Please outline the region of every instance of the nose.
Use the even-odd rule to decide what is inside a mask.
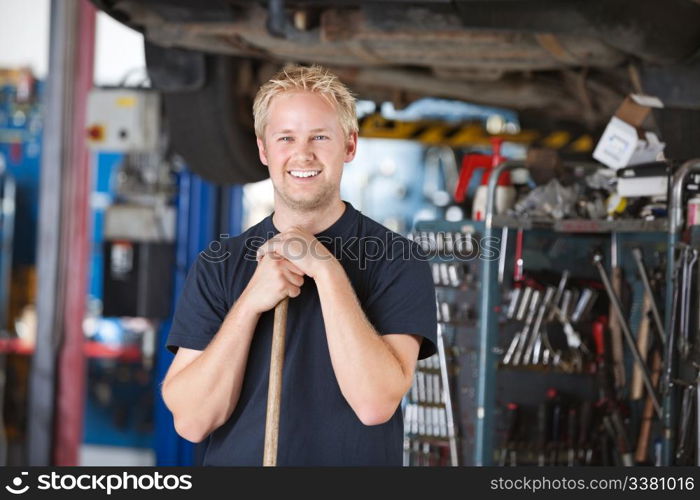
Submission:
[[[295,147],[294,156],[295,160],[301,162],[309,162],[314,160],[314,156],[313,145],[308,141],[299,141],[296,148]]]

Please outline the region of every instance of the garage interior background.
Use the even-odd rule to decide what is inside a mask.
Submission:
[[[420,244],[433,269],[441,337],[439,354],[419,363],[414,384],[404,401],[405,465],[700,465],[699,409],[700,323],[698,316],[700,196],[700,165],[690,152],[700,155],[700,128],[680,128],[680,137],[659,131],[660,119],[656,100],[621,94],[604,125],[590,128],[524,123],[516,110],[428,96],[401,108],[389,102],[362,100],[357,104],[362,136],[357,158],[345,168],[341,195],[363,213]],[[150,88],[142,36],[82,1],[72,8],[52,6],[48,0],[10,1],[0,5],[0,190],[2,197],[0,275],[0,463],[7,465],[185,465],[197,463],[200,448],[178,438],[157,389],[172,356],[163,347],[175,301],[190,264],[201,250],[217,255],[217,240],[240,232],[272,212],[272,189],[269,181],[219,185],[195,173],[181,156],[171,154],[162,93]]]

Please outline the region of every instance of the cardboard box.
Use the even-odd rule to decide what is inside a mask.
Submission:
[[[652,108],[660,108],[664,105],[657,97],[637,94],[630,94],[619,107],[607,126],[593,153],[594,158],[610,168],[617,169],[628,166],[657,161],[665,146],[653,132],[643,130],[642,125]]]

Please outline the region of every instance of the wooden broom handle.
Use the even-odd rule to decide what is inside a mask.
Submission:
[[[279,431],[279,421],[281,398],[283,366],[284,362],[285,341],[288,305],[289,299],[288,297],[278,303],[275,307],[271,351],[266,420],[264,449],[263,466],[276,466]]]

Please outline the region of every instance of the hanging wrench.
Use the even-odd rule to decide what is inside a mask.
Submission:
[[[666,334],[658,307],[643,260],[643,255],[640,248],[633,248],[632,253],[634,258],[646,293],[650,298],[650,304],[657,333],[658,333],[662,344],[665,344],[666,340]]]
[[[698,258],[698,250],[691,247],[684,248],[681,288],[682,291],[680,319],[679,352],[683,359],[687,359],[690,351],[689,333],[690,331],[690,314],[693,276],[692,270]]]
[[[522,331],[520,336],[518,345],[513,358],[513,365],[519,365],[522,359],[531,327],[539,305],[541,293],[539,290],[535,290],[532,295],[532,299],[528,315],[526,319],[525,326]]]
[[[649,371],[638,349],[623,312],[619,299],[613,290],[612,285],[602,263],[603,255],[597,252],[594,256],[593,262],[599,273],[604,286],[610,300],[611,305],[617,317],[624,336],[629,348],[633,355],[635,362],[639,365],[642,370],[643,379],[649,395],[653,398],[654,408],[660,418],[662,414],[661,406],[657,395],[654,389]]]
[[[556,291],[555,287],[551,286],[546,288],[544,298],[538,310],[537,315],[523,359],[523,364],[527,364],[531,363],[533,350],[540,334],[540,330],[545,313],[548,312],[549,305]]]

